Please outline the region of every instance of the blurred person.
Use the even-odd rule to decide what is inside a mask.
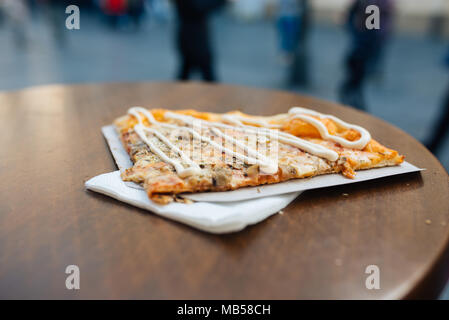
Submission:
[[[141,24],[141,20],[144,14],[144,0],[127,0],[127,12],[137,30],[138,29],[139,29]]]
[[[0,2],[0,28],[4,26],[3,25],[5,22],[5,15],[3,11],[2,5],[1,4],[1,0]]]
[[[176,35],[177,47],[180,59],[180,65],[177,77],[180,80],[187,80],[193,71],[199,71],[204,81],[212,82],[216,80],[213,62],[213,54],[210,41],[208,19],[212,12],[225,4],[227,0],[174,0],[178,18],[177,34]]]
[[[120,16],[124,15],[126,12],[127,6],[126,8],[127,4],[126,0],[101,0],[100,6],[104,14],[106,15],[108,24],[111,28],[116,29],[118,26]]]
[[[431,137],[429,137],[427,143],[425,143],[426,147],[433,153],[437,155],[441,149],[447,137],[449,129],[449,86],[445,95],[445,96],[441,110],[438,115],[437,119],[434,124],[433,128],[435,128]],[[449,50],[445,60],[445,65],[449,68]]]
[[[62,47],[66,44],[66,36],[65,20],[67,16],[65,13],[65,8],[71,4],[72,0],[41,0],[37,3],[42,6],[44,15],[51,30],[53,37],[58,45]]]
[[[2,16],[3,22],[10,25],[13,35],[15,45],[19,48],[25,47],[27,43],[26,26],[30,18],[30,13],[28,9],[27,4],[24,0],[0,0],[0,11],[2,12]]]
[[[277,27],[279,36],[280,44],[280,48],[282,56],[281,58],[288,64],[292,64],[294,52],[299,42],[300,27],[301,17],[301,0],[279,0],[278,6],[278,10]]]
[[[277,23],[280,41],[280,46],[283,60],[289,67],[288,80],[288,84],[292,85],[297,84],[303,85],[307,83],[307,71],[306,67],[307,63],[306,37],[309,24],[308,0],[280,0],[278,8],[278,19]]]
[[[378,72],[384,49],[392,29],[393,7],[391,0],[354,0],[349,9],[346,25],[351,38],[351,42],[349,51],[345,59],[346,76],[339,90],[340,101],[345,104],[355,107],[362,110],[366,109],[363,89],[368,76]],[[380,29],[374,29],[370,30],[366,28],[366,20],[368,16],[365,11],[368,5],[375,5],[379,8],[380,16]]]
[[[431,37],[437,40],[444,38],[444,31],[446,20],[445,14],[448,8],[447,4],[447,0],[431,0],[429,4],[430,17],[429,32]]]

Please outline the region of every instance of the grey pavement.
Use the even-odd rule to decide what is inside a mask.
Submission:
[[[51,35],[51,26],[40,19],[35,19],[28,27],[28,43],[25,49],[18,49],[12,43],[11,30],[6,26],[0,27],[0,90],[12,90],[42,84],[57,83],[144,81],[173,80],[177,65],[173,39],[174,22],[170,21],[163,22],[147,21],[140,31],[125,30],[111,31],[95,16],[81,13],[81,30],[64,30],[66,44],[61,48]],[[425,139],[430,133],[444,94],[449,85],[448,70],[443,65],[442,60],[447,48],[447,42],[416,35],[395,35],[386,54],[383,82],[370,82],[366,90],[369,110],[373,114],[401,128],[419,140]],[[221,82],[266,88],[284,89],[285,68],[279,61],[274,21],[266,20],[242,22],[224,13],[213,18],[213,31],[217,57],[217,71]],[[337,88],[343,76],[342,61],[348,42],[345,32],[340,28],[328,25],[315,25],[310,32],[309,45],[311,83],[309,88],[294,88],[290,90],[330,100],[337,101]],[[449,135],[439,161],[449,170]],[[444,297],[449,300],[449,287]]]

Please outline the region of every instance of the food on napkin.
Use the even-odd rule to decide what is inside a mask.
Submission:
[[[216,114],[192,110],[172,111],[161,109],[148,110],[140,107],[129,108],[127,115],[117,119],[114,123],[122,142],[134,165],[122,173],[122,180],[142,184],[151,200],[160,203],[167,203],[173,200],[176,194],[188,192],[221,191],[233,190],[244,187],[276,183],[293,179],[310,177],[323,174],[340,172],[348,178],[354,178],[356,170],[397,165],[403,162],[404,157],[375,141],[367,130],[359,126],[347,123],[331,115],[326,115],[304,108],[292,108],[288,113],[268,117],[252,116],[237,112],[222,114]]]

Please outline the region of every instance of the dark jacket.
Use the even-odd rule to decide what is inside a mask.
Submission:
[[[208,17],[210,13],[224,4],[227,0],[175,0],[178,18],[177,42],[179,50],[188,59],[194,63],[206,60],[211,58],[211,48],[208,29]]]

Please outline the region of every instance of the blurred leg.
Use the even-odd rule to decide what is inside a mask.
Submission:
[[[179,68],[178,73],[177,79],[182,81],[190,79],[189,78],[189,76],[192,70],[192,66],[188,58],[183,57]]]
[[[202,76],[203,80],[207,82],[215,82],[216,80],[215,71],[214,73],[214,68],[211,57],[204,57],[200,63],[199,64],[200,71]]]
[[[288,39],[287,34],[285,18],[282,17],[278,19],[277,23],[279,42],[279,46],[282,53],[285,53],[287,50],[288,45],[287,40]]]
[[[215,82],[216,80],[216,78],[212,67],[211,66],[207,66],[202,70],[203,80],[207,82]]]
[[[340,94],[340,101],[344,104],[354,107],[361,110],[365,110],[365,103],[363,91],[363,86],[365,75],[365,61],[354,50],[349,56],[346,63],[347,67],[347,74],[346,79],[343,83],[340,89],[339,96]]]
[[[445,98],[442,111],[441,112],[436,124],[434,133],[429,141],[426,145],[431,152],[437,154],[440,148],[441,148],[448,133],[449,127],[449,89]]]
[[[291,64],[288,76],[288,81],[289,85],[307,85],[308,81],[307,72],[307,51],[305,38],[301,36],[301,22],[300,18],[294,18],[292,21],[293,25],[292,36],[293,41],[292,46],[292,64]]]

